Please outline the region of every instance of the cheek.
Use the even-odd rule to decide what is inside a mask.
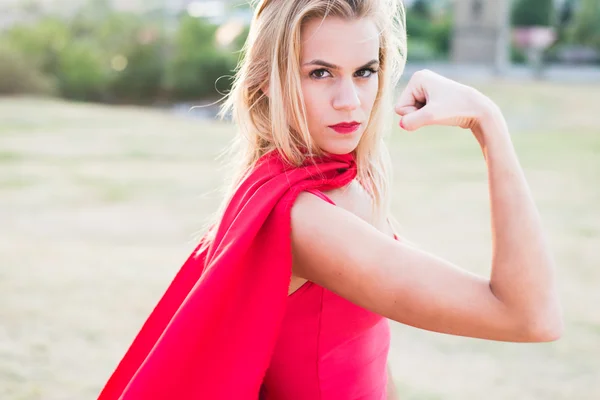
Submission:
[[[379,89],[378,82],[377,78],[374,78],[365,85],[361,101],[364,110],[371,110],[374,104]]]
[[[308,84],[303,86],[303,92],[309,125],[313,125],[324,120],[324,114],[327,110],[328,94],[321,88],[317,87],[317,85],[312,85]]]

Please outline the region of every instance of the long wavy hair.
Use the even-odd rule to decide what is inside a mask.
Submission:
[[[229,152],[233,175],[230,182],[226,187],[223,202],[209,226],[218,222],[235,190],[263,155],[274,150],[279,152],[290,164],[298,166],[304,163],[307,157],[324,155],[313,143],[308,127],[300,80],[301,28],[310,20],[317,18],[337,17],[349,20],[369,17],[377,25],[379,36],[379,84],[378,91],[366,129],[355,151],[357,166],[357,180],[371,194],[373,209],[379,215],[389,215],[391,168],[388,151],[383,139],[392,123],[392,98],[397,84],[403,72],[406,58],[405,11],[401,0],[256,0],[251,2],[255,10],[247,39],[241,51],[241,56],[236,69],[231,91],[227,94],[219,112],[219,117],[232,119],[238,130]],[[268,87],[268,96],[263,92]]]

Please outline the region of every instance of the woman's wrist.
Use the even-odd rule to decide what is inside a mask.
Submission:
[[[506,121],[499,107],[490,99],[479,92],[476,92],[478,108],[477,114],[478,114],[477,122],[471,130],[478,141],[484,152],[492,150],[501,149],[508,150],[512,148],[512,143]]]

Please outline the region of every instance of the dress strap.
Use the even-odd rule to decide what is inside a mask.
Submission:
[[[304,191],[311,193],[320,198],[333,205],[335,205],[335,203],[326,195],[322,192],[316,189],[307,189]],[[395,232],[393,234],[393,238],[398,241],[402,240],[397,236]],[[388,222],[389,224],[389,219]]]
[[[307,189],[304,191],[311,193],[320,198],[333,205],[335,205],[335,203],[326,195],[322,192],[316,189]]]

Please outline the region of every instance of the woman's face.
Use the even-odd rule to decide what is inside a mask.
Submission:
[[[323,20],[319,18],[308,21],[302,29],[301,38],[302,42],[301,59],[301,84],[307,112],[308,127],[315,144],[324,151],[333,154],[344,154],[352,152],[357,146],[370,118],[372,108],[378,92],[379,48],[378,32],[375,24],[368,19],[345,20],[333,17],[329,17]]]

